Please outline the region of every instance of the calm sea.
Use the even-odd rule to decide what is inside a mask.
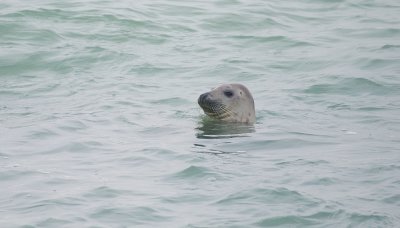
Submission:
[[[149,0],[145,1],[75,0],[67,1],[45,0],[2,0],[0,4],[0,227],[190,227],[400,227],[400,2],[396,0],[301,0],[297,1],[229,0]],[[197,104],[198,96],[221,83],[242,83],[252,91],[256,105],[257,123],[252,126],[209,122]]]

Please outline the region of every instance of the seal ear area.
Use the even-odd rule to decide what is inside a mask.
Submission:
[[[239,93],[243,96],[251,97],[252,99],[252,96],[249,90],[248,89],[248,88],[241,84],[234,84],[239,90],[240,91]]]

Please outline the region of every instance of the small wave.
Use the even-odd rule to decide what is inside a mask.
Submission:
[[[310,219],[304,218],[300,216],[289,215],[287,216],[279,216],[263,219],[256,223],[255,225],[262,227],[279,227],[286,226],[290,227],[294,225],[297,227],[306,227],[318,224],[318,223]]]
[[[34,130],[30,132],[29,133],[29,137],[31,137],[33,139],[38,139],[42,140],[43,139],[52,138],[59,135],[56,131],[50,129],[44,128],[40,129]]]
[[[143,206],[137,206],[125,207],[121,206],[117,207],[107,207],[103,206],[95,212],[90,214],[90,218],[104,222],[113,224],[117,223],[122,226],[143,225],[158,221],[165,221],[169,220],[167,216],[162,215],[163,213],[155,208]]]
[[[400,49],[400,45],[395,45],[385,44],[387,45],[383,45],[380,49]]]
[[[122,196],[120,195],[130,194],[131,192],[132,191],[128,191],[124,190],[125,191],[109,188],[111,187],[103,186],[91,190],[91,191],[83,195],[86,198],[95,199],[112,198],[116,198]]]
[[[265,45],[267,43],[271,45],[274,45],[275,48],[279,47],[286,48],[292,47],[311,46],[315,46],[312,43],[304,41],[292,39],[286,36],[259,36],[241,35],[238,35],[229,37],[238,41],[244,41],[247,43],[245,44],[240,44],[247,46],[247,45],[252,46],[259,44]]]
[[[230,195],[214,203],[217,204],[228,205],[242,203],[250,203],[253,201],[258,202],[262,202],[268,204],[289,204],[293,203],[306,205],[310,206],[319,204],[319,201],[311,198],[296,191],[285,188],[280,187],[280,188],[269,189],[261,188],[257,188],[238,192]]]
[[[378,214],[365,214],[354,212],[350,213],[343,210],[333,210],[331,211],[320,211],[313,214],[307,215],[287,215],[275,216],[268,218],[263,219],[256,223],[257,226],[266,227],[297,226],[295,227],[322,225],[320,226],[325,227],[331,225],[334,227],[338,227],[338,221],[343,221],[346,216],[347,220],[346,222],[348,227],[388,227],[392,227],[391,219],[387,216]],[[339,226],[343,226],[342,222]]]
[[[399,206],[400,204],[400,194],[396,194],[388,197],[385,197],[382,201],[386,203],[395,205]]]
[[[15,180],[27,178],[31,178],[38,174],[40,174],[40,172],[33,171],[27,170],[16,170],[8,168],[10,169],[5,171],[2,170],[2,174],[0,175],[0,179],[1,181],[12,180],[16,181]]]
[[[350,78],[339,81],[340,82],[333,84],[319,84],[313,85],[303,91],[306,93],[311,94],[329,94],[350,95],[363,95],[367,94],[382,95],[387,95],[391,93],[398,93],[397,88],[393,88],[365,78]]]
[[[182,178],[187,179],[185,178],[192,179],[196,179],[200,178],[209,177],[215,176],[210,170],[204,167],[196,166],[191,165],[183,170],[180,171],[174,174],[174,178]]]
[[[53,218],[47,218],[41,221],[36,224],[39,227],[58,227],[71,225],[73,223],[70,221],[65,219]],[[24,227],[26,227],[25,225]],[[28,225],[27,227],[29,227]],[[34,227],[33,225],[32,227]]]
[[[172,97],[170,98],[166,98],[152,101],[149,103],[155,104],[159,104],[172,105],[176,106],[177,105],[185,105],[190,104],[192,103],[187,100],[179,97]]]
[[[315,178],[309,181],[304,182],[303,185],[322,185],[324,186],[336,184],[339,181],[335,178],[324,177],[322,178]]]
[[[240,149],[246,151],[264,151],[262,152],[273,150],[280,150],[294,148],[303,148],[307,147],[325,145],[332,144],[331,142],[322,140],[308,140],[296,138],[287,138],[283,139],[269,139],[271,140],[266,139],[258,140],[244,141],[240,142]],[[229,150],[238,149],[238,144],[234,143],[222,146],[225,150]]]

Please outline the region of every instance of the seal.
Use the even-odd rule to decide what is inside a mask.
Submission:
[[[203,110],[205,114],[212,118],[224,121],[231,122],[247,123],[250,124],[254,123],[256,119],[255,112],[255,107],[253,98],[250,92],[244,85],[240,84],[224,84],[208,92],[201,94],[198,99],[198,103]]]

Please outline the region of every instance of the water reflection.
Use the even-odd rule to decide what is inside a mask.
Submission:
[[[200,139],[218,139],[225,138],[244,137],[248,137],[248,134],[255,132],[254,124],[252,125],[241,123],[229,123],[211,119],[207,117],[203,117],[199,122],[199,126],[195,129],[197,130],[196,137]]]

